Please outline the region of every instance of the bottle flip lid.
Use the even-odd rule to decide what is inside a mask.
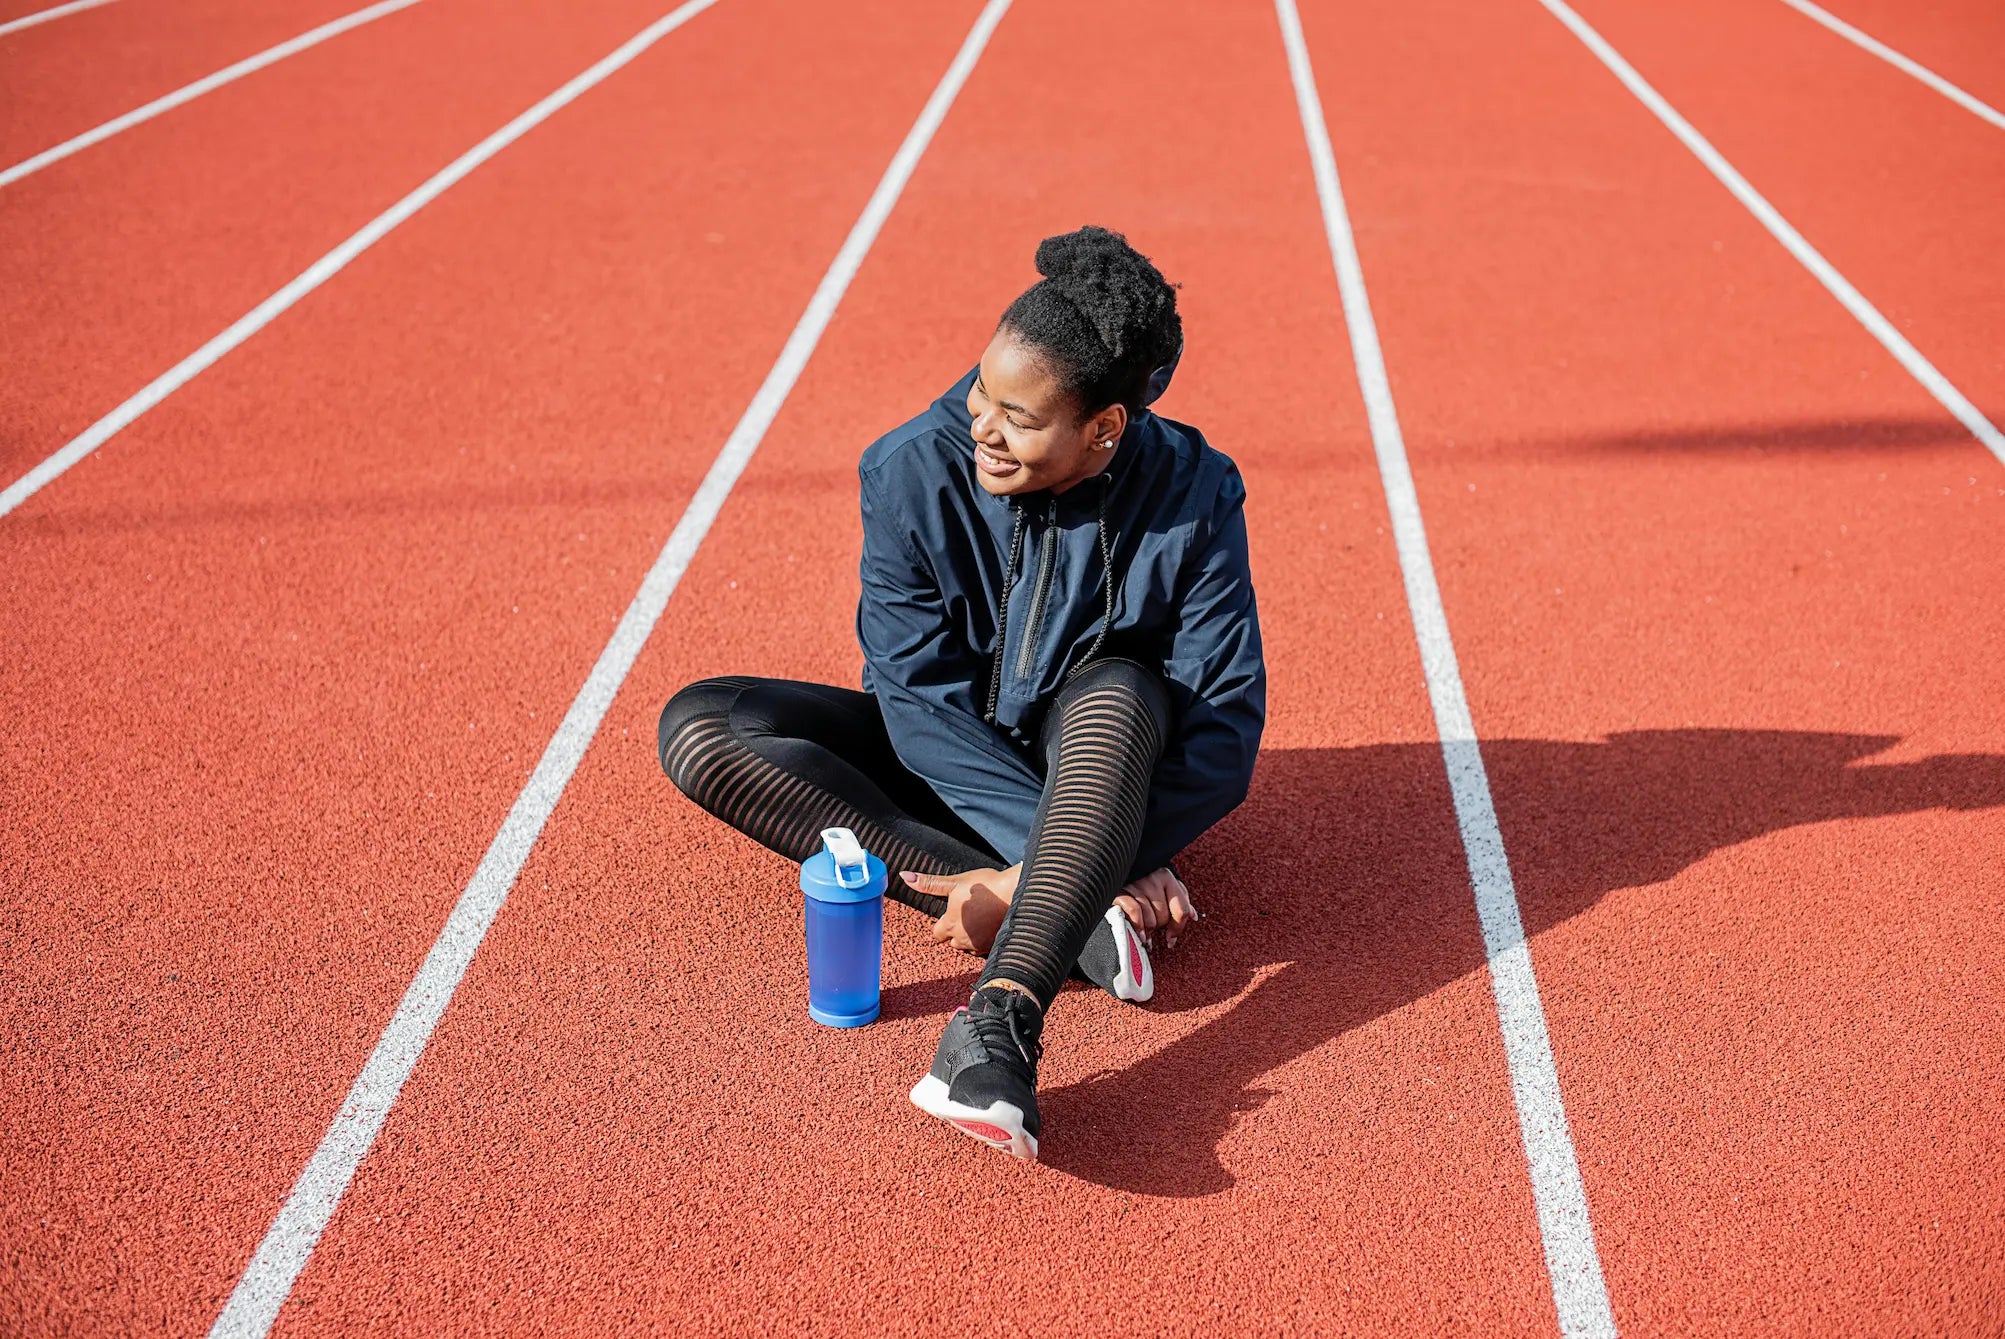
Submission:
[[[804,894],[823,902],[845,902],[864,901],[882,894],[888,874],[881,860],[867,853],[850,829],[836,827],[821,832],[824,849],[810,857],[802,866],[800,884]]]
[[[823,831],[820,835],[835,868],[837,883],[846,888],[859,888],[868,882],[867,856],[854,834],[846,828],[834,827]]]

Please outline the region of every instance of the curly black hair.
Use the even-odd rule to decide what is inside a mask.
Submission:
[[[1034,262],[1043,278],[1014,300],[998,323],[1041,354],[1086,415],[1119,402],[1134,416],[1142,410],[1151,374],[1172,360],[1182,348],[1182,331],[1174,286],[1120,234],[1101,227],[1089,226],[1041,241]]]

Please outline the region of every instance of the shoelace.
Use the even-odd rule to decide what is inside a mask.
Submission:
[[[1033,1001],[1013,990],[1003,992],[1006,998],[972,1001],[968,1009],[968,1018],[984,1048],[992,1054],[1014,1050],[1032,1070],[1042,1058],[1041,1015]]]

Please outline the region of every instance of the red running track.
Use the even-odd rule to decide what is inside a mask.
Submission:
[[[2005,109],[2005,73],[1993,57],[2005,42],[2005,11],[1985,0],[1936,0],[1924,7],[1897,0],[1843,0],[1843,4],[1826,4],[1821,7],[1995,108]]]
[[[6,167],[319,25],[366,6],[372,0],[320,0],[280,6],[235,0],[117,0],[111,4],[60,16],[0,38],[0,167]],[[56,7],[61,0],[41,0],[0,10],[0,23]]]
[[[110,1331],[206,1327],[341,1097],[628,593],[765,369],[960,34],[961,12],[920,20],[894,6],[856,7],[840,34],[790,29],[744,3],[712,10],[487,165],[297,308],[15,514],[5,530],[6,885],[12,960],[4,998],[10,1155],[0,1202],[9,1266],[7,1330],[69,1322]],[[773,84],[744,79],[740,52],[757,43]]]
[[[388,206],[669,8],[646,0],[613,0],[584,7],[561,0],[528,0],[512,7],[509,23],[483,22],[487,8],[470,0],[427,1],[339,36],[0,189],[0,290],[22,298],[0,305],[0,346],[8,349],[9,375],[0,381],[0,477],[11,482],[245,313]],[[85,17],[142,5],[123,0]],[[20,35],[59,28],[67,18]]]
[[[635,1314],[712,1331],[976,1332],[1010,1314],[1033,1330],[1275,1331],[1345,1314],[1369,1329],[1549,1330],[1552,1318],[1473,916],[1390,549],[1342,334],[1272,14],[1254,5],[1207,13],[1024,0],[1008,15],[789,405],[685,581],[346,1204],[300,1283],[286,1333],[377,1327],[606,1330]],[[1055,1014],[1044,1078],[1048,1161],[1033,1172],[985,1155],[911,1110],[904,1097],[972,974],[904,915],[892,925],[887,1022],[849,1037],[800,1022],[789,869],[677,800],[652,761],[654,715],[681,682],[730,669],[853,682],[854,422],[888,423],[956,378],[1016,289],[1037,237],[1075,224],[1089,206],[1097,218],[1149,217],[1148,246],[1186,286],[1194,329],[1210,329],[1164,409],[1227,428],[1248,471],[1279,708],[1254,802],[1192,868],[1218,902],[1209,945],[1165,967],[1162,1011],[1141,1012],[1075,991]],[[1309,916],[1290,872],[1310,867],[1338,898],[1335,916]],[[1301,386],[1329,387],[1316,428],[1298,426]],[[1120,41],[1134,58],[1108,70],[1092,54]],[[1348,594],[1334,601],[1303,576],[1320,568]]]
[[[1997,259],[2005,250],[2005,131],[1989,124],[1909,75],[1842,40],[1780,3],[1751,6],[1734,0],[1697,0],[1671,11],[1636,0],[1585,0],[1575,7],[1667,98],[1994,423],[2005,419],[2005,272]],[[1996,23],[1992,50],[2005,49],[2005,23]],[[1870,374],[1907,380],[1891,365]]]
[[[681,587],[282,1316],[286,1331],[937,1330],[1552,1333],[1555,1321],[1476,924],[1272,8],[1017,0]],[[2005,773],[1996,590],[2005,475],[1539,6],[1423,2],[1392,10],[1309,3],[1304,18],[1528,929],[1616,1319],[1624,1333],[1990,1333],[2004,1314],[1997,942]],[[975,13],[878,1],[805,22],[762,0],[725,0],[466,181],[0,526],[6,709],[2,1111],[0,1329],[185,1333],[207,1327],[321,1133],[587,667]],[[1044,1165],[1009,1165],[913,1115],[902,1097],[971,971],[893,913],[884,1024],[837,1036],[801,1018],[789,870],[676,799],[652,762],[652,715],[680,682],[724,669],[853,681],[854,451],[962,371],[1044,235],[1092,219],[1124,227],[1183,284],[1192,348],[1164,410],[1199,424],[1246,469],[1274,712],[1254,795],[1188,862],[1213,916],[1141,1011],[1073,991],[1053,1018]],[[246,82],[69,162],[35,214],[74,250],[14,279],[105,371],[40,362],[7,445],[27,464],[226,322],[432,170],[661,11],[609,5],[511,33],[435,0],[298,58],[297,81]],[[1979,404],[1998,413],[1997,322],[1960,278],[1996,239],[1980,177],[2001,135],[1784,7],[1694,11],[1679,28],[1602,0],[1582,10]],[[382,109],[366,138],[310,113],[337,94]],[[241,268],[203,229],[229,215],[267,238]],[[287,167],[338,148],[343,190]],[[125,198],[138,166],[161,173],[150,212]],[[168,221],[122,238],[110,209]],[[1921,41],[1845,14],[1921,60]],[[1751,93],[1737,61],[1782,74]]]
[[[1383,335],[1526,917],[1617,1321],[1628,1333],[1988,1333],[2001,1313],[2004,1066],[1992,1020],[2005,997],[1991,948],[2004,887],[2005,721],[1997,698],[2005,474],[1639,105],[1609,98],[1613,78],[1544,12],[1437,3],[1362,18],[1326,8],[1309,34],[1330,85],[1352,91],[1333,111]],[[1883,239],[1870,286],[1918,309],[1953,286],[1957,255],[1899,258]],[[1761,138],[1767,104],[1700,111],[1715,86],[1666,77],[1659,88],[1727,149]],[[2004,137],[1968,115],[1944,125],[1892,86],[1876,114],[1978,153]],[[1652,78],[1684,49],[1628,42],[1614,3],[1584,9]],[[1814,144],[1799,158],[1801,195],[1844,196]],[[1946,320],[1933,328],[1946,365],[1971,365],[1974,340]],[[1979,235],[1994,227],[1970,191],[1936,197]],[[1837,227],[1829,212],[1795,220],[1814,236]],[[1850,124],[1825,107],[1824,133],[1843,139]],[[1725,40],[1695,26],[1693,49]]]

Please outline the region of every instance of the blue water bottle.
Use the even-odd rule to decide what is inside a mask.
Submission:
[[[877,1018],[880,1010],[883,896],[888,874],[881,860],[865,852],[849,829],[832,827],[821,833],[825,849],[806,860],[801,869],[809,986],[809,1016],[818,1023],[839,1028],[863,1026]]]

